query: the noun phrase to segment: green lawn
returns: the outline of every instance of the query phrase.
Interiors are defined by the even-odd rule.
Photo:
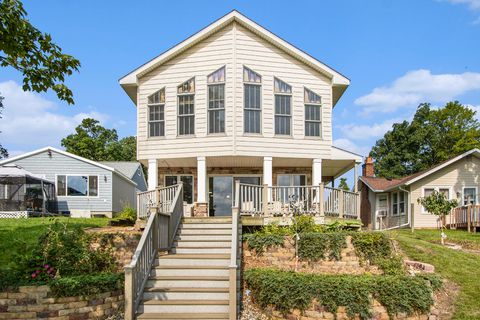
[[[437,244],[439,233],[438,231],[420,230],[413,233],[406,231],[392,232],[392,236],[397,239],[402,249],[410,259],[421,261],[434,265],[437,273],[460,286],[460,292],[455,304],[455,314],[453,319],[460,319],[464,320],[473,319],[480,319],[480,255],[454,250]],[[475,234],[469,234],[464,231],[457,231],[449,230],[447,234],[449,242],[467,243],[473,246],[480,246],[480,237]]]
[[[105,218],[71,218],[61,217],[59,218],[39,218],[17,219],[0,219],[0,265],[4,267],[14,263],[12,256],[23,246],[20,243],[24,242],[28,244],[33,244],[49,225],[53,223],[55,219],[70,226],[77,225],[84,228],[93,227],[102,227],[108,224],[109,219]]]
[[[447,243],[454,243],[462,245],[463,248],[470,249],[480,250],[480,233],[469,233],[463,230],[446,230],[447,239],[446,240]],[[412,236],[417,239],[420,239],[436,243],[440,243],[440,230],[415,230]],[[405,230],[401,232],[407,232]]]

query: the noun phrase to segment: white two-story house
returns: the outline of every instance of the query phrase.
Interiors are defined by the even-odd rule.
[[[355,170],[362,160],[360,155],[332,146],[332,114],[335,106],[349,85],[348,78],[236,11],[233,11],[119,79],[120,84],[137,107],[137,159],[148,168],[148,186],[150,190],[182,181],[185,201],[194,215],[230,215],[236,179],[245,184],[273,186],[317,186],[323,182],[328,183],[351,169]]]

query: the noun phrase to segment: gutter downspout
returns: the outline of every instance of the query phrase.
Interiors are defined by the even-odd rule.
[[[410,212],[408,211],[412,211],[410,209],[410,191],[407,190],[402,188],[403,187],[399,187],[399,190],[407,193],[408,204],[407,209],[407,223],[397,226],[388,228],[383,230],[391,230],[401,228],[407,226],[409,226],[411,221]]]

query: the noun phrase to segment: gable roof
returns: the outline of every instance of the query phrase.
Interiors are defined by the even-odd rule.
[[[18,160],[26,158],[45,152],[50,151],[81,161],[101,168],[112,172],[116,174],[125,180],[135,185],[137,184],[128,177],[118,170],[114,168],[100,163],[62,150],[49,146],[29,152],[13,157],[8,158],[0,161],[0,165],[4,165],[10,163],[12,163]]]
[[[480,158],[480,149],[475,148],[468,151],[464,153],[452,158],[444,161],[430,168],[408,176],[398,179],[391,179],[372,177],[367,177],[362,176],[358,178],[363,182],[372,190],[378,192],[388,191],[401,186],[408,186],[458,161],[470,155],[475,155]]]
[[[138,79],[150,71],[200,42],[234,21],[291,55],[316,70],[325,75],[332,80],[334,94],[333,105],[337,102],[350,83],[349,79],[337,71],[281,38],[248,18],[236,10],[234,10],[222,17],[178,44],[172,47],[119,79],[119,83],[135,104],[136,102],[136,89],[138,85]]]
[[[135,174],[140,166],[140,162],[130,161],[100,161],[99,163],[104,165],[115,169],[122,173],[129,178],[132,179]]]

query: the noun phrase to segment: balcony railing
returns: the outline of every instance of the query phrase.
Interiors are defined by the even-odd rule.
[[[480,227],[480,205],[465,205],[467,206],[462,206],[452,209],[450,216],[449,222],[447,226],[454,229],[459,228],[466,228],[469,232],[473,228]]]
[[[261,185],[239,184],[239,209],[241,215],[246,215],[266,217],[285,216],[289,216],[295,214],[306,214],[316,216],[324,216],[337,218],[354,219],[360,219],[360,198],[358,193],[343,190],[324,186],[323,184],[316,186],[273,186]]]

